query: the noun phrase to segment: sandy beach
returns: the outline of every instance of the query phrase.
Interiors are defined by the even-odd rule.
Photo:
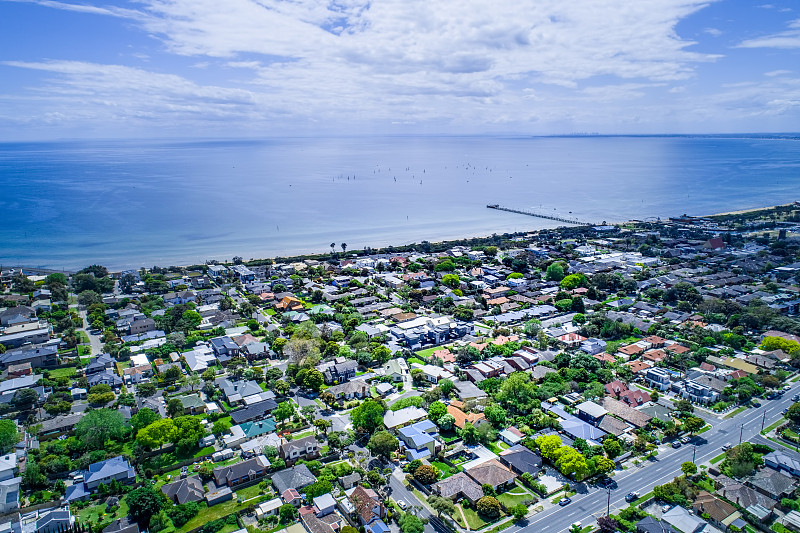
[[[769,206],[759,207],[746,209],[742,210],[719,213],[714,214],[710,215],[703,215],[702,218],[709,217],[714,217],[723,216],[736,215],[766,210],[770,210],[782,207],[788,207],[796,204],[798,202],[789,202],[791,203]]]

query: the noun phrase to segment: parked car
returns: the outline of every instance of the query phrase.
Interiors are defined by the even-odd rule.
[[[563,498],[558,502],[560,506],[565,506],[571,503],[571,499],[568,497],[564,497],[566,498]]]
[[[672,447],[676,449],[681,447],[681,442],[676,440],[672,442]]]
[[[774,392],[772,392],[766,395],[766,399],[771,400],[776,399],[778,396],[778,394]]]
[[[731,445],[727,444],[726,444],[722,446],[722,450],[725,451],[729,450],[731,447]]]
[[[687,436],[685,436],[681,438],[680,441],[682,444],[686,444],[690,442],[691,441],[691,437]]]
[[[399,500],[398,499],[397,504],[402,510],[406,510],[407,506],[407,505],[403,500]]]
[[[761,403],[756,400],[752,400],[751,403],[752,406],[755,407],[760,407],[761,405]]]
[[[182,466],[180,472],[180,478],[182,479],[187,477],[188,473],[188,466]]]
[[[669,511],[672,507],[673,506],[668,505],[664,505],[661,510],[663,514]]]
[[[638,492],[632,492],[628,494],[627,494],[625,498],[626,502],[630,503],[638,499],[640,495],[639,494]]]
[[[788,412],[788,408],[784,408],[782,411],[782,415],[786,415]]]
[[[790,399],[794,402],[796,402],[800,401],[800,395],[795,395]]]
[[[787,385],[786,384],[783,388],[783,391],[787,391],[791,390],[791,386]]]
[[[582,528],[581,522],[580,521],[576,521],[571,524],[571,529],[576,528]]]

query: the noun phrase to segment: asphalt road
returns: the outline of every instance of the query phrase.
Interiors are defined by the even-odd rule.
[[[669,446],[662,446],[657,457],[650,461],[646,461],[639,467],[632,467],[613,476],[617,486],[611,492],[610,505],[612,514],[626,506],[625,497],[629,492],[638,492],[643,495],[651,491],[654,486],[663,484],[682,474],[679,466],[686,461],[691,461],[696,450],[695,464],[701,464],[722,453],[722,445],[737,445],[740,440],[767,444],[776,449],[778,445],[760,436],[763,421],[765,427],[780,419],[782,410],[792,405],[791,396],[800,392],[800,383],[791,384],[792,389],[776,400],[761,400],[761,407],[749,409],[729,419],[705,417],[713,427],[692,440],[697,449],[690,443],[675,450]],[[522,524],[513,526],[505,531],[509,533],[536,533],[540,531],[555,532],[568,531],[572,523],[580,521],[584,527],[595,522],[596,518],[606,514],[608,496],[607,489],[579,484],[573,488],[579,492],[572,498],[572,503],[562,507],[556,506],[535,515]],[[782,447],[782,451],[800,458],[798,454]]]

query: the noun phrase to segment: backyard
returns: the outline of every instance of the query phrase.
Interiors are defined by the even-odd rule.
[[[430,464],[441,473],[440,479],[445,479],[461,471],[462,470],[460,466],[451,467],[443,462],[438,461],[434,461]]]
[[[510,490],[497,496],[498,501],[507,508],[509,508],[528,500],[535,500],[536,498],[523,488],[518,485]]]

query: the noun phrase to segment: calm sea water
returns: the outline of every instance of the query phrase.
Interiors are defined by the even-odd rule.
[[[73,268],[96,262],[114,268],[193,263],[210,259],[248,258],[330,251],[330,242],[345,243],[352,249],[555,226],[545,220],[486,209],[488,202],[575,217],[597,223],[686,213],[698,215],[800,200],[800,139],[787,138],[678,137],[388,137],[208,142],[131,141],[0,144],[0,264]]]

